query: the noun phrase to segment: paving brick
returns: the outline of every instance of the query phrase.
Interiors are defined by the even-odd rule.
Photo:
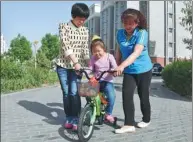
[[[78,141],[77,134],[63,129],[61,126],[65,118],[62,102],[62,93],[59,86],[51,87],[13,94],[1,97],[1,141],[6,142],[16,141],[23,142],[61,142]],[[99,141],[102,142],[115,142],[119,141],[124,142],[192,142],[192,103],[184,98],[169,91],[161,86],[162,80],[159,78],[153,78],[152,80],[150,92],[150,98],[152,115],[151,123],[148,128],[141,129],[137,128],[135,133],[117,134],[114,133],[114,128],[105,124],[101,126],[96,126],[93,136],[90,141],[95,142]],[[118,77],[115,81],[116,91],[116,100],[113,112],[113,115],[118,116],[118,125],[123,125],[124,121],[124,117],[122,105],[122,94],[121,92],[122,78]],[[139,98],[135,90],[134,100],[135,102],[135,121],[141,121],[142,115],[140,109],[140,105]],[[81,98],[83,107],[85,103],[85,98]]]

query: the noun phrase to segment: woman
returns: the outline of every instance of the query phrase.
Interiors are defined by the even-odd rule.
[[[122,92],[123,106],[125,118],[124,126],[119,129],[115,129],[115,133],[135,132],[135,126],[134,128],[135,123],[134,116],[134,103],[133,98],[135,89],[137,85],[137,87],[140,100],[141,110],[143,117],[141,122],[136,125],[141,128],[147,127],[150,123],[150,116],[151,114],[149,96],[149,88],[151,80],[152,72],[151,74],[152,65],[151,60],[148,54],[148,34],[146,30],[147,26],[145,17],[142,15],[140,11],[133,9],[126,9],[122,14],[121,18],[123,25],[124,29],[118,30],[117,35],[117,40],[119,47],[117,50],[116,55],[117,64],[119,65],[115,70],[117,71],[114,76],[122,75],[120,74],[124,73],[123,82],[123,88]]]
[[[82,27],[85,21],[89,16],[89,10],[88,6],[83,3],[77,3],[72,6],[71,15],[72,15],[72,19],[71,21],[67,23],[63,23],[59,25],[59,31],[61,42],[61,47],[58,60],[57,61],[57,72],[60,82],[63,94],[63,99],[64,109],[66,116],[66,120],[64,126],[65,128],[70,129],[77,130],[78,116],[80,112],[81,106],[80,98],[78,94],[77,93],[77,82],[79,79],[78,75],[76,73],[73,69],[78,70],[83,66],[83,67],[88,66],[89,55],[88,40],[88,31],[86,27]]]

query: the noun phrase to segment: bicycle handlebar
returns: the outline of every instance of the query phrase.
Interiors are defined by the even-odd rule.
[[[105,73],[115,73],[117,71],[113,71],[107,70],[109,71],[103,71],[98,78],[94,78],[98,81],[99,81]],[[88,74],[84,69],[79,69],[81,70],[75,70],[81,73],[84,73],[87,79],[90,80],[91,79]]]

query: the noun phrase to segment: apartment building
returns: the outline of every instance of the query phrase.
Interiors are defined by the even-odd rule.
[[[1,38],[1,54],[5,53],[6,51],[7,53],[7,45],[4,37],[2,33]]]
[[[140,4],[140,11],[146,16],[148,24],[149,40],[149,53],[153,62],[158,62],[164,66],[173,61],[177,58],[187,58],[191,57],[191,55],[192,51],[187,49],[186,50],[186,46],[183,42],[182,39],[186,37],[190,37],[190,35],[180,24],[180,17],[184,17],[180,10],[184,7],[184,5],[182,1],[142,1],[138,4]]]
[[[100,35],[102,39],[103,39],[108,51],[111,52],[112,52],[113,46],[113,42],[114,36],[113,38],[114,30],[114,2],[110,1],[101,1],[101,11],[100,15],[101,13],[100,20]]]
[[[104,41],[106,45],[109,52],[113,54],[117,46],[116,39],[116,34],[118,29],[122,28],[121,17],[122,12],[128,8],[132,8],[140,10],[144,14],[147,19],[148,26],[149,40],[149,54],[153,62],[158,62],[164,66],[169,63],[173,61],[177,58],[188,58],[192,56],[192,51],[187,49],[185,44],[182,42],[183,38],[187,37],[191,38],[190,33],[183,28],[180,24],[181,20],[180,18],[184,16],[181,12],[181,9],[185,6],[182,1],[101,1],[101,4],[96,6],[100,7],[100,11],[101,12],[97,11],[97,18],[101,17],[100,18],[100,24],[95,24],[95,26],[88,24],[89,29],[90,31],[90,35],[97,34],[99,33],[101,37]],[[88,21],[94,16],[91,11],[91,15]]]
[[[118,30],[118,29],[123,28],[121,20],[121,15],[126,9],[131,8],[139,10],[139,1],[118,1],[114,2],[114,26],[113,33],[114,31],[113,36],[114,34],[113,39],[113,52],[116,49],[117,45],[116,38],[116,34]]]
[[[116,34],[118,29],[122,28],[121,17],[121,13],[128,8],[132,8],[139,9],[139,2],[137,1],[102,1],[101,4],[101,8],[100,25],[100,35],[101,37],[104,41],[106,45],[109,52],[113,54],[114,54],[116,46],[117,46],[116,39]]]
[[[86,20],[85,24],[86,28],[87,26],[89,30],[89,38],[90,36],[89,40],[89,44],[94,34],[99,35],[100,35],[100,4],[94,4],[89,7],[90,13],[90,15],[88,19]]]

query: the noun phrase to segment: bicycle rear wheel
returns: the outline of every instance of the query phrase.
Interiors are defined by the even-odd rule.
[[[83,142],[87,142],[92,136],[94,129],[94,122],[96,118],[92,115],[95,115],[93,111],[94,111],[93,107],[89,104],[87,105],[86,105],[84,109],[82,111],[80,115],[78,126],[78,136],[80,141]]]

